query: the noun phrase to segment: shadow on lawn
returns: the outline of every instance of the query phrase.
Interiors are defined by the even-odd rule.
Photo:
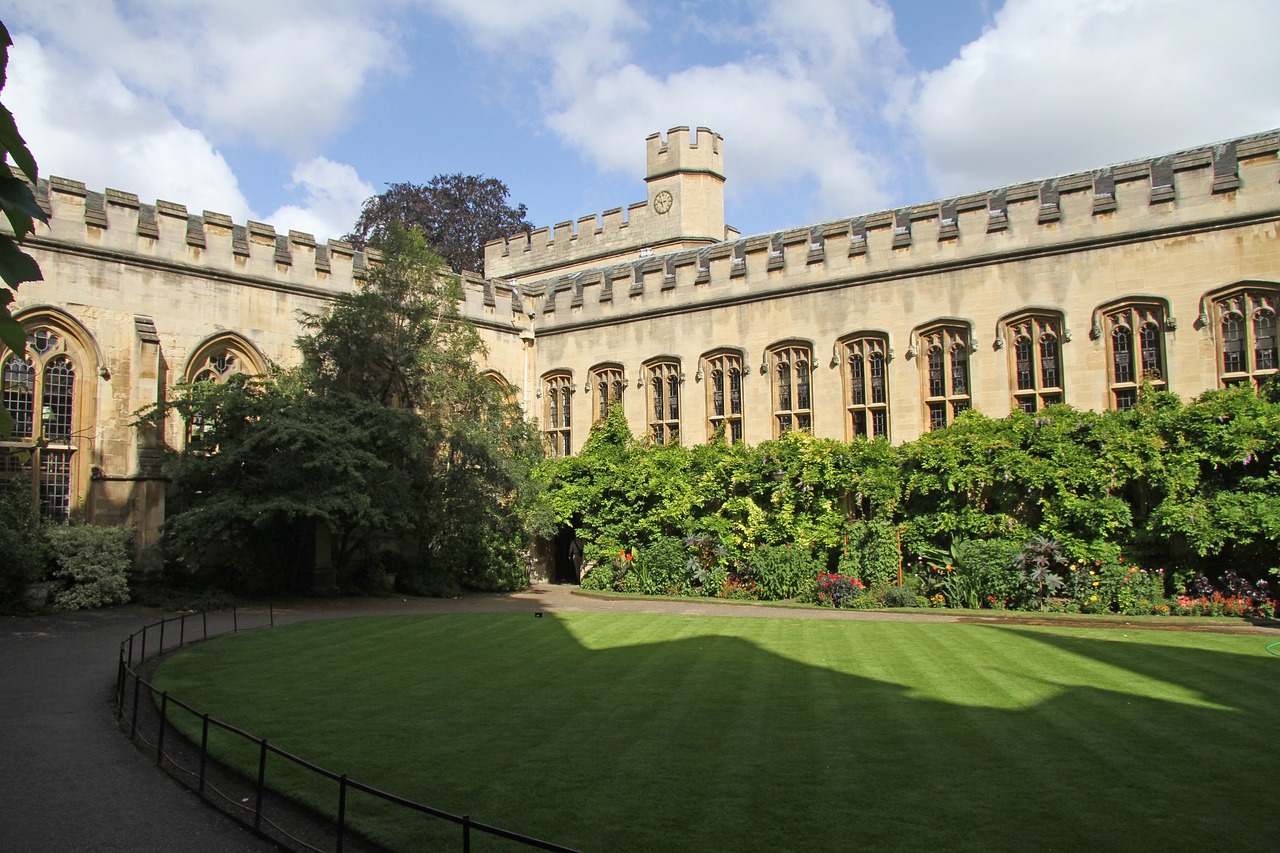
[[[950,651],[924,628],[865,628],[910,633],[913,640],[898,671],[871,678],[798,662],[743,637],[727,621],[725,632],[648,643],[640,625],[635,644],[590,649],[555,616],[500,632],[481,653],[448,662],[439,678],[449,679],[450,741],[433,746],[441,768],[431,787],[473,805],[490,802],[500,811],[488,818],[532,834],[594,850],[1098,850],[1275,850],[1266,815],[1273,791],[1274,733],[1280,717],[1280,660],[1221,652],[985,626],[965,629],[1002,632],[1010,648],[997,660],[957,660],[954,666],[936,666]],[[1060,680],[1053,669],[1064,657],[1035,652],[1038,643],[1084,660],[1083,667],[1112,667],[1190,690],[1204,705]],[[942,701],[918,682],[975,679],[969,702]],[[494,691],[495,661],[525,661],[497,674],[505,688]],[[519,706],[506,715],[491,704],[507,695]],[[772,632],[799,629],[793,620],[770,620]],[[511,787],[527,793],[511,802]],[[555,663],[529,668],[529,659]]]
[[[351,620],[341,640],[350,668],[327,667],[318,682],[304,659],[276,661],[299,673],[297,684],[275,684],[298,705],[309,701],[303,690],[346,696],[345,711],[363,730],[359,760],[336,769],[421,801],[585,850],[608,850],[1275,850],[1268,805],[1274,798],[1275,731],[1280,718],[1280,660],[1269,657],[1010,627],[724,619],[722,631],[665,639],[682,617],[478,615]],[[834,660],[853,643],[860,657],[849,674],[780,654],[797,636]],[[397,687],[393,705],[410,709],[397,717],[387,693],[368,689],[378,657],[413,675]],[[1177,687],[1185,702],[1143,696],[1145,679]],[[426,767],[406,773],[407,744],[425,744]],[[595,627],[631,621],[622,646]],[[264,700],[249,727],[270,726],[276,711]],[[328,646],[315,641],[305,655],[326,654]]]

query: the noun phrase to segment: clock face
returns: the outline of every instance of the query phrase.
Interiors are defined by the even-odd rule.
[[[674,200],[672,195],[668,190],[663,190],[654,196],[653,205],[654,210],[659,214],[665,214],[671,209]]]

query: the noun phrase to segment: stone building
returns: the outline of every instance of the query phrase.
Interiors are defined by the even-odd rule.
[[[993,416],[1064,402],[1088,409],[1129,408],[1144,380],[1187,397],[1224,384],[1259,381],[1277,372],[1276,312],[1280,298],[1280,130],[1145,160],[745,238],[724,223],[723,139],[708,130],[679,127],[647,139],[646,200],[486,246],[485,277],[466,274],[463,312],[477,324],[489,348],[487,367],[541,424],[553,454],[575,453],[602,412],[621,404],[634,430],[660,442],[701,443],[722,429],[728,440],[755,443],[798,428],[826,437],[910,440],[973,407]],[[157,450],[184,442],[183,424],[152,432],[134,426],[134,413],[182,383],[294,363],[299,317],[358,284],[366,259],[348,245],[205,212],[53,178],[36,188],[51,223],[27,241],[46,280],[21,286],[14,311],[31,335],[27,359],[0,352],[4,404],[19,426],[5,447],[30,449],[41,505],[54,517],[80,510],[93,522],[136,524],[143,548],[154,544],[165,507]],[[12,453],[0,458],[0,476],[11,476],[21,463]]]

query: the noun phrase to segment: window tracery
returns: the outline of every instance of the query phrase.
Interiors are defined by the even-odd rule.
[[[1222,385],[1254,384],[1258,386],[1277,373],[1280,366],[1277,343],[1277,315],[1280,304],[1280,288],[1259,284],[1235,290],[1216,297],[1213,302],[1217,321],[1218,339],[1217,343],[1219,376]]]
[[[957,416],[971,407],[971,396],[969,355],[970,335],[967,326],[956,324],[944,324],[926,328],[919,333],[922,378],[925,413],[930,431],[944,428]]]
[[[717,352],[705,357],[707,382],[708,439],[723,429],[725,440],[730,444],[743,442],[743,360],[741,354],[736,352]]]
[[[572,396],[574,391],[571,376],[563,372],[548,375],[543,382],[544,418],[544,430],[550,454],[555,458],[571,455]]]
[[[1127,410],[1136,405],[1139,388],[1144,381],[1161,390],[1167,385],[1165,366],[1164,333],[1167,323],[1164,305],[1157,302],[1127,301],[1105,312],[1105,331],[1108,349],[1108,367],[1111,407],[1118,410]]]
[[[50,322],[36,321],[29,326],[24,357],[0,347],[0,397],[14,424],[11,434],[0,446],[4,464],[0,469],[0,479],[8,480],[25,473],[32,480],[33,495],[43,515],[60,521],[68,518],[74,506],[83,499],[85,487],[86,448],[92,432],[91,400],[84,385],[91,358],[72,335]]]
[[[774,437],[780,437],[794,429],[806,432],[812,432],[811,381],[813,360],[811,348],[803,343],[775,347],[769,351],[770,372],[773,380],[774,422]]]
[[[844,378],[846,389],[847,428],[850,435],[871,438],[889,438],[889,415],[887,370],[888,356],[887,340],[882,336],[865,336],[847,340],[842,343],[844,354]]]
[[[655,444],[680,444],[680,380],[681,374],[679,362],[674,360],[662,360],[647,364],[647,403],[649,434]]]
[[[1011,392],[1014,406],[1027,413],[1033,413],[1046,406],[1063,402],[1064,396],[1061,344],[1063,337],[1063,324],[1060,316],[1048,313],[1027,313],[1004,322],[1004,335],[1010,359]]]

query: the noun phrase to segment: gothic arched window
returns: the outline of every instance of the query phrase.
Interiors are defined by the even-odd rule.
[[[0,383],[3,405],[13,421],[12,433],[0,445],[0,479],[7,480],[24,475],[30,479],[33,496],[45,517],[61,520],[67,518],[74,507],[84,501],[87,488],[89,460],[87,453],[92,444],[93,404],[91,377],[96,378],[93,353],[80,341],[78,336],[51,317],[39,316],[22,324],[28,328],[25,356],[0,348]]]
[[[926,327],[917,334],[924,357],[920,360],[924,393],[925,415],[931,430],[942,429],[956,416],[971,407],[971,380],[969,370],[969,333],[967,325],[948,323]]]
[[[812,351],[808,345],[792,344],[775,347],[768,352],[768,360],[773,380],[774,416],[774,435],[778,438],[794,429],[809,433],[812,429],[812,413],[810,389],[810,381],[812,373]]]
[[[887,383],[887,339],[882,336],[860,336],[842,342],[845,359],[844,379],[846,386],[847,434],[869,438],[889,438],[889,413]]]

